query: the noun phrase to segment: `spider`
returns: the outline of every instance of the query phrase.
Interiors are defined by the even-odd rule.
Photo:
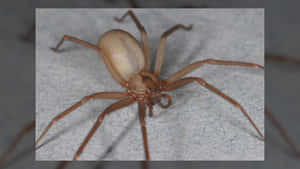
[[[91,99],[120,99],[108,107],[100,114],[92,128],[75,154],[73,160],[78,158],[95,132],[101,124],[106,115],[121,108],[128,106],[136,102],[138,103],[139,120],[142,132],[144,147],[145,159],[150,160],[145,120],[146,112],[146,107],[148,107],[148,114],[151,118],[153,114],[153,106],[157,105],[163,108],[167,108],[172,105],[172,98],[166,93],[191,83],[196,82],[222,97],[240,109],[255,129],[260,137],[264,139],[263,135],[241,105],[236,101],[223,93],[202,79],[197,77],[184,77],[185,75],[206,64],[251,67],[264,69],[263,66],[253,63],[217,60],[213,59],[208,59],[196,62],[189,65],[165,79],[160,79],[159,76],[163,62],[164,50],[167,37],[177,30],[182,29],[188,31],[192,29],[192,25],[187,26],[180,24],[174,26],[162,34],[160,40],[153,72],[150,71],[150,60],[147,34],[144,28],[134,13],[130,10],[119,18],[114,18],[118,22],[122,22],[128,15],[132,18],[141,34],[142,48],[136,39],[130,34],[124,30],[116,29],[110,30],[103,34],[97,46],[93,44],[68,35],[64,35],[60,42],[51,50],[57,51],[64,41],[68,40],[82,45],[97,51],[105,63],[106,67],[113,77],[120,85],[126,89],[124,92],[105,92],[95,93],[85,97],[55,117],[51,121],[36,141],[36,146],[54,123]],[[161,101],[167,100],[166,105]]]
[[[27,125],[18,133],[16,137],[8,147],[8,150],[2,154],[0,154],[0,167],[2,163],[14,149],[16,146],[25,135],[29,133],[28,132],[34,129],[35,121],[33,121]],[[279,131],[280,133],[282,138],[289,144],[293,151],[300,155],[300,153],[297,149],[295,145],[287,135],[286,131],[282,128],[276,119],[272,116],[271,117],[271,112],[268,112],[266,109],[265,111],[265,115],[272,123],[277,124],[273,126],[276,127]],[[267,55],[266,58],[267,60],[269,57],[272,58],[273,58]],[[280,61],[284,61],[282,60],[277,60]],[[281,58],[285,58],[287,57],[283,57]],[[275,119],[277,121],[274,121]]]

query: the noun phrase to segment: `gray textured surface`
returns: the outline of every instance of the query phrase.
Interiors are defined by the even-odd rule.
[[[36,135],[40,135],[42,131],[54,116],[70,106],[83,97],[95,92],[106,91],[122,91],[121,87],[112,79],[96,52],[71,42],[64,42],[59,53],[55,53],[48,48],[55,46],[64,34],[71,35],[83,40],[96,44],[101,34],[112,28],[120,28],[128,31],[139,38],[139,34],[133,23],[129,17],[122,25],[113,21],[113,16],[121,16],[127,10],[99,10],[65,9],[57,10],[43,9],[37,11],[36,78],[36,116],[37,122]],[[155,107],[155,118],[146,118],[147,124],[151,160],[264,160],[264,143],[256,137],[256,132],[239,110],[219,97],[195,83],[181,89],[171,93],[174,103],[169,109],[165,110]],[[191,32],[179,31],[168,38],[165,54],[165,62],[162,76],[166,77],[181,68],[195,61],[207,58],[253,62],[263,65],[264,42],[263,9],[241,9],[237,10],[219,9],[201,10],[135,10],[136,14],[147,30],[151,48],[151,57],[155,56],[155,52],[160,35],[167,29],[177,23],[188,24],[194,24],[194,28]],[[79,160],[99,160],[112,143],[119,139],[122,132],[127,133],[118,142],[111,154],[105,156],[104,160],[144,160],[144,153],[140,128],[136,118],[137,106],[135,104],[127,108],[117,111],[106,117],[103,123],[86,147]],[[190,76],[199,76],[234,98],[243,105],[260,129],[264,132],[264,72],[258,69],[218,66],[206,66],[193,72]],[[98,114],[114,101],[106,100],[99,100],[89,102],[55,124],[40,143],[49,142],[36,151],[36,160],[70,160],[92,126]]]

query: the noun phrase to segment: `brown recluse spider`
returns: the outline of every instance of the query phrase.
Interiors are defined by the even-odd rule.
[[[16,147],[16,146],[25,135],[27,134],[34,128],[35,124],[35,120],[28,124],[18,133],[16,137],[8,147],[7,151],[0,155],[0,166]],[[280,125],[278,121],[268,110],[265,110],[265,112],[266,118],[270,120],[274,126],[278,129],[281,136],[288,144],[292,150],[300,156],[300,153],[295,145],[291,140],[287,133]],[[147,38],[146,33],[141,25],[133,13],[133,12],[129,11],[118,21],[122,21],[125,17],[126,15],[130,15],[134,20],[138,27],[141,31],[142,37],[144,37],[143,44],[144,44],[143,49],[144,49],[143,53],[144,53],[145,60],[149,57],[148,52]],[[164,45],[163,43],[166,37],[170,34],[177,29],[182,28],[187,28],[183,25],[179,26],[177,24],[177,28],[176,26],[171,29],[170,30],[165,32],[162,37],[161,40],[160,46]],[[170,86],[176,86],[175,84],[179,85],[179,82],[183,84],[184,81],[187,83],[190,81],[193,81],[191,77],[189,80],[184,80],[179,80],[174,83],[169,84],[164,82],[169,79],[164,80],[160,80],[158,81],[163,83],[161,84],[167,85],[167,89],[170,89]],[[54,118],[50,124],[54,123],[55,119],[56,119],[65,115],[70,111],[76,108],[76,106],[78,107],[81,102],[78,102],[78,103],[74,105],[66,111],[59,115]],[[98,51],[98,47],[95,46],[86,42],[84,42],[75,38],[72,38],[76,40],[75,41]],[[67,162],[62,162],[56,167],[61,169],[65,167],[66,163]],[[196,68],[202,65],[198,63],[206,63],[203,61],[199,61],[201,62],[195,62],[199,64],[200,65],[194,65]],[[266,59],[273,58],[273,56],[271,55],[266,55]],[[164,56],[161,54],[156,56],[161,58]],[[230,62],[230,64],[238,63],[240,62]],[[284,61],[281,59],[277,60],[275,61]],[[157,101],[157,99],[151,98],[150,102],[152,99]],[[147,147],[147,144],[145,144],[145,151]],[[158,80],[157,75],[152,75],[157,78]],[[87,98],[91,98],[91,96],[87,96],[89,97],[84,97]],[[147,81],[151,81],[148,77]],[[153,102],[158,104],[161,102]],[[146,75],[141,77],[146,78]],[[60,43],[57,47],[58,49],[58,46],[62,44]],[[245,65],[241,65],[237,64],[237,65],[241,66]],[[142,117],[140,121],[143,121]],[[160,50],[164,49],[161,47]],[[189,65],[188,67],[190,69],[191,69]],[[225,97],[226,100],[226,96],[221,96]],[[286,57],[282,57],[280,58],[284,58]],[[142,106],[140,106],[141,110]],[[145,135],[146,138],[146,134],[142,134]],[[105,64],[108,66],[110,65]],[[117,77],[112,76],[115,78]],[[248,63],[243,63],[246,64]],[[250,65],[251,67],[251,62]]]
[[[253,63],[207,59],[190,64],[166,79],[160,79],[159,76],[163,62],[164,50],[167,37],[179,29],[188,30],[192,30],[192,25],[188,26],[180,24],[175,25],[165,32],[161,36],[158,48],[153,72],[150,72],[150,60],[147,33],[131,9],[119,18],[115,18],[116,21],[121,22],[128,16],[132,18],[141,34],[142,48],[134,37],[126,31],[118,29],[110,30],[101,36],[98,46],[65,34],[61,40],[53,50],[57,51],[62,44],[66,40],[78,43],[91,49],[96,50],[105,63],[106,67],[113,77],[127,91],[121,92],[105,92],[95,93],[84,98],[52,119],[52,120],[37,139],[36,144],[37,145],[53,124],[66,115],[91,99],[120,99],[108,107],[98,116],[97,120],[92,128],[75,154],[72,160],[76,160],[82,152],[90,139],[101,124],[105,116],[110,113],[121,108],[128,106],[135,102],[139,103],[138,104],[139,120],[141,127],[144,145],[145,159],[150,160],[145,119],[147,106],[149,110],[149,115],[151,118],[153,105],[157,104],[163,108],[168,108],[172,103],[172,99],[166,92],[174,90],[193,82],[196,82],[222,97],[236,107],[239,108],[257,132],[261,139],[265,139],[263,135],[241,105],[236,101],[211,85],[201,78],[197,77],[184,77],[185,75],[206,64],[251,67],[264,69],[263,66]],[[162,99],[167,99],[167,105],[161,102]]]

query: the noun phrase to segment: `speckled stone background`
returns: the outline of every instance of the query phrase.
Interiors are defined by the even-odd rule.
[[[113,17],[122,15],[128,10],[124,9],[38,9],[36,19],[37,23],[36,54],[36,114],[37,124],[36,133],[38,137],[53,117],[76,102],[84,96],[97,92],[106,91],[123,91],[119,85],[113,80],[96,52],[85,47],[69,42],[65,42],[56,54],[48,48],[57,44],[63,35],[67,34],[96,44],[103,33],[111,29],[119,28],[127,31],[139,38],[139,33],[132,20],[128,18],[121,24],[114,21]],[[195,83],[170,93],[175,104],[165,110],[155,107],[154,112],[156,117],[146,119],[151,160],[264,160],[264,142],[258,139],[256,132],[240,110],[210,91]],[[169,28],[178,23],[188,25],[193,23],[194,29],[189,32],[181,30],[168,37],[166,46],[162,77],[167,77],[187,65],[196,61],[208,58],[249,62],[264,65],[264,9],[258,9],[148,9],[134,11],[148,33],[152,60],[154,60],[160,35]],[[112,113],[105,118],[103,123],[86,147],[79,160],[144,160],[143,142],[139,124],[136,119],[137,111],[137,104]],[[208,65],[200,68],[189,75],[202,77],[219,89],[238,101],[247,111],[263,133],[264,129],[264,71],[260,69],[224,66],[214,66]],[[100,113],[110,104],[114,102],[110,100],[95,100],[86,104],[59,121],[49,131],[41,142],[46,144],[36,151],[36,160],[70,160],[80,145]],[[105,154],[106,149],[115,144],[111,153]]]

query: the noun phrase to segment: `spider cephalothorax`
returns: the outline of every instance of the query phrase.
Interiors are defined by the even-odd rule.
[[[153,112],[152,114],[153,105],[157,104],[161,107],[164,108],[168,108],[172,103],[171,97],[167,94],[162,92],[166,90],[166,81],[162,80],[161,80],[154,75],[146,72],[140,72],[140,73],[132,75],[128,82],[126,83],[128,95],[138,101],[143,102],[148,105],[149,111],[149,116],[152,116]],[[168,100],[167,102],[169,103],[165,104],[161,102],[163,97],[164,98]]]

